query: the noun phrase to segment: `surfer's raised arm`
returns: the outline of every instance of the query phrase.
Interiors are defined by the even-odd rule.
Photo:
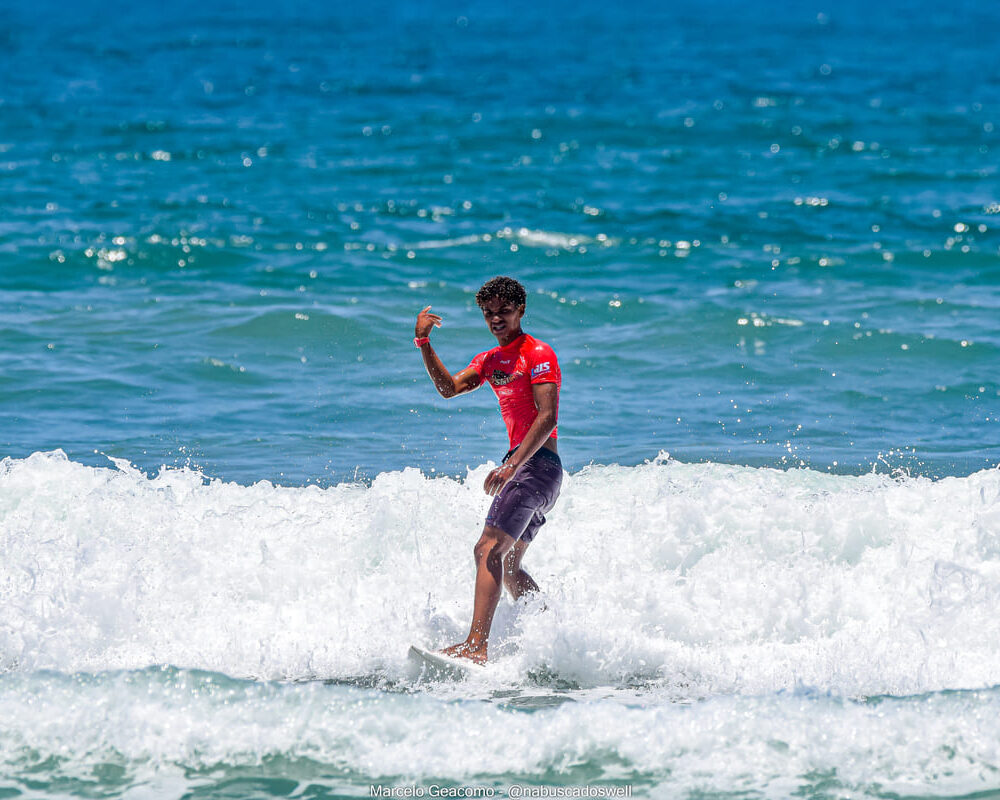
[[[416,323],[414,344],[420,349],[426,370],[439,394],[446,399],[474,390],[483,383],[478,372],[472,366],[453,375],[449,372],[430,344],[429,336],[432,329],[441,326],[442,318],[430,312],[431,306],[427,306],[418,315]]]

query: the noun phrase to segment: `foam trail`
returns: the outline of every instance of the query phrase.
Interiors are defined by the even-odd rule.
[[[68,676],[42,673],[0,676],[0,712],[7,721],[0,732],[0,766],[5,782],[24,787],[43,777],[86,797],[111,774],[115,789],[136,797],[182,796],[182,788],[218,786],[232,796],[237,779],[248,781],[242,796],[274,796],[254,785],[262,764],[278,765],[282,779],[358,795],[372,783],[421,786],[443,781],[501,787],[516,783],[634,783],[637,796],[682,796],[694,792],[747,792],[766,798],[808,796],[879,797],[923,794],[965,796],[996,785],[995,768],[1000,752],[995,730],[1000,701],[997,689],[860,703],[815,693],[718,697],[693,704],[628,705],[606,698],[523,713],[493,703],[444,701],[424,693],[395,694],[320,683],[282,684],[239,681],[216,674],[152,668],[137,672]]]

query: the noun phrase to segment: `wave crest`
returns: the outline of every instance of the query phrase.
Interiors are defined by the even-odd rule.
[[[501,603],[494,628],[495,678],[522,682],[549,676],[576,686],[657,686],[685,696],[774,691],[804,685],[846,695],[898,694],[999,684],[1000,674],[990,644],[1000,633],[994,610],[1000,598],[1000,469],[939,480],[681,463],[662,457],[637,467],[593,466],[565,478],[563,496],[524,562],[545,592],[544,602]],[[282,487],[266,482],[245,486],[211,479],[194,470],[165,468],[150,477],[118,458],[110,468],[85,467],[58,451],[0,463],[0,529],[3,545],[0,667],[7,670],[93,671],[170,664],[250,677],[290,678],[406,677],[405,650],[412,641],[439,646],[464,636],[471,608],[472,552],[489,499],[480,488],[489,464],[469,471],[467,478],[429,477],[414,469],[381,474],[369,485]]]

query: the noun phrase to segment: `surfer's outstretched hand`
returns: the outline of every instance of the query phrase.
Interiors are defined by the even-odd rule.
[[[426,306],[418,315],[415,327],[415,336],[423,338],[429,335],[433,327],[440,327],[442,323],[442,317],[436,314],[430,313],[431,306]]]

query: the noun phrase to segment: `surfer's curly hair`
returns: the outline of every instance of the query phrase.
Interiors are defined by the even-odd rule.
[[[498,299],[505,303],[510,303],[516,307],[526,305],[526,291],[522,284],[512,278],[504,276],[497,276],[484,284],[476,294],[476,303],[481,308],[485,308],[485,304],[492,299]]]

